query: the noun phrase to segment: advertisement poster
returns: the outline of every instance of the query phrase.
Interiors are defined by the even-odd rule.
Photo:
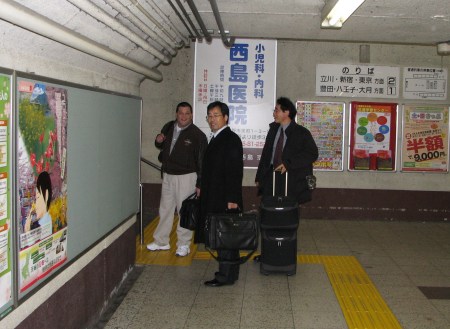
[[[350,170],[367,170],[390,171],[395,170],[396,135],[397,111],[397,104],[387,103],[357,102],[351,102],[351,109],[350,142],[349,167]]]
[[[11,162],[10,149],[11,141],[10,134],[11,112],[11,76],[0,75],[0,310],[8,307],[12,300],[12,271],[11,248],[11,198],[10,193],[11,187],[10,160]]]
[[[242,141],[244,150],[244,167],[249,168],[257,168],[269,127],[273,119],[272,113],[275,106],[276,58],[277,42],[273,40],[237,39],[231,48],[226,48],[221,39],[213,39],[210,44],[197,42],[195,52],[194,99],[194,123],[208,136],[212,135],[206,118],[208,104],[214,101],[220,101],[226,103],[230,110],[229,125],[232,130],[239,135]]]
[[[402,171],[419,172],[448,172],[448,153],[449,113],[449,105],[425,105],[403,105],[403,125],[402,148]]]
[[[20,292],[27,290],[39,280],[45,277],[54,269],[67,260],[67,172],[66,168],[67,142],[67,90],[42,83],[20,80],[18,84],[18,140],[17,144],[18,208],[17,224],[19,229],[19,284]]]
[[[319,156],[317,160],[313,165],[315,170],[325,170],[338,171],[343,170],[343,143],[344,129],[345,103],[315,102],[297,101],[297,123],[307,128],[311,133],[319,149]]]

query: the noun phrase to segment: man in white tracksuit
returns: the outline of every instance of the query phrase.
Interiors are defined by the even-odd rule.
[[[168,122],[162,129],[155,139],[155,146],[161,149],[159,159],[162,163],[163,180],[162,185],[159,213],[160,219],[157,227],[153,235],[154,241],[146,246],[149,251],[165,250],[170,250],[169,236],[173,225],[175,207],[179,213],[182,203],[182,201],[195,192],[199,195],[199,191],[201,176],[201,166],[205,150],[207,146],[207,140],[206,136],[198,127],[193,124],[193,113],[191,105],[185,101],[177,105],[176,112],[176,120]],[[181,257],[186,256],[190,253],[190,246],[193,232],[183,228],[178,223],[177,230],[177,246],[176,255]]]

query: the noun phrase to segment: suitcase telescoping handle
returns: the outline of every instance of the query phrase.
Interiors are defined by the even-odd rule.
[[[285,176],[285,195],[283,196],[287,196],[288,180],[288,173],[286,170],[285,174],[286,178]],[[275,196],[275,180],[276,172],[274,169],[273,174],[273,196]],[[281,173],[280,174],[281,176]]]

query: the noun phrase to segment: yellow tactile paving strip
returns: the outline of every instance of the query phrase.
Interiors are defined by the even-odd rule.
[[[352,256],[297,255],[297,261],[301,264],[322,264],[328,276],[344,315],[349,329],[402,329],[399,323],[356,258]],[[150,252],[146,249],[146,245],[153,239],[152,234],[157,225],[159,218],[154,220],[145,228],[144,235],[145,244],[140,246],[140,237],[136,238],[136,263],[141,264],[189,266],[193,259],[200,260],[207,260],[211,259],[211,255],[205,251],[197,251],[196,245],[191,245],[191,254],[187,257],[175,257],[176,239],[176,230],[173,229],[170,239],[171,250],[167,251]],[[177,219],[174,222],[174,228],[177,224]]]
[[[153,234],[159,221],[159,216],[157,218],[151,221],[144,230],[144,244],[140,245],[140,237],[138,236],[136,240],[136,263],[146,265],[165,265],[188,266],[190,265],[198,247],[194,244],[190,245],[191,253],[185,257],[179,257],[175,256],[176,246],[176,226],[179,220],[175,219],[170,237],[171,250],[152,252],[146,249],[146,245],[153,241]]]
[[[310,263],[323,264],[327,273],[340,305],[349,328],[354,329],[366,328],[369,329],[388,329],[401,328],[400,324],[393,314],[360,264],[354,256],[332,256],[310,255],[297,255],[298,263]]]

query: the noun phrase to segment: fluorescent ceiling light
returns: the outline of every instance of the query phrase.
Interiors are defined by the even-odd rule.
[[[322,11],[322,17],[321,28],[329,28],[340,29],[344,23],[349,17],[365,0],[329,0],[325,5]]]
[[[437,46],[437,53],[442,56],[446,55],[450,55],[450,39],[449,41],[443,42],[438,43]]]

